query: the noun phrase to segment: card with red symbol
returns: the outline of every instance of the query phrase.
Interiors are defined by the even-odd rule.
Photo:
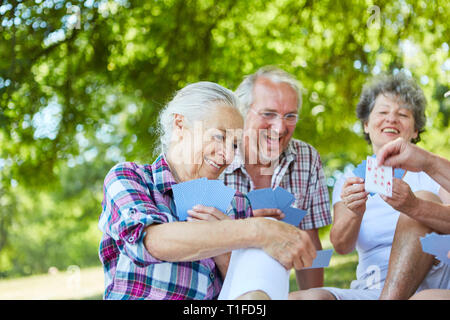
[[[391,197],[392,195],[393,173],[392,167],[382,166],[378,166],[376,159],[369,156],[366,161],[365,184],[365,191],[370,192],[379,193]]]

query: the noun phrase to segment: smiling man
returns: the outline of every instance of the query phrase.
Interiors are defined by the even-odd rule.
[[[233,163],[221,174],[225,184],[244,193],[256,189],[281,187],[294,194],[295,198],[294,206],[308,212],[298,227],[305,230],[313,242],[317,250],[323,249],[318,234],[318,229],[331,223],[328,192],[319,154],[312,146],[302,141],[292,138],[298,121],[298,114],[302,105],[301,95],[298,82],[293,76],[278,68],[268,66],[260,69],[255,73],[246,77],[237,89],[236,93],[241,101],[242,113],[245,117],[243,141],[236,153]],[[296,270],[298,286],[303,289],[323,286],[323,269]],[[282,219],[285,215],[277,209],[264,209],[254,210],[254,216],[268,216]]]

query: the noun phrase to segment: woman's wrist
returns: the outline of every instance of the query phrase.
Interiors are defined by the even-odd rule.
[[[351,221],[358,221],[362,220],[363,216],[365,211],[360,212],[356,212],[347,207],[347,209],[346,213],[348,217]]]

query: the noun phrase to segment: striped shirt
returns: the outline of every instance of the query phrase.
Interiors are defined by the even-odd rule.
[[[99,227],[103,234],[99,249],[99,256],[103,266],[105,278],[105,286],[104,299],[217,299],[222,283],[221,275],[212,258],[189,262],[166,262],[153,257],[144,246],[143,239],[145,235],[145,228],[154,223],[166,223],[178,221],[171,187],[176,183],[162,154],[150,165],[138,165],[131,162],[119,163],[111,169],[104,180],[104,197],[102,203],[103,210],[99,220]],[[227,214],[235,219],[248,217],[252,215],[248,200],[242,193],[236,192]]]
[[[308,211],[300,224],[300,228],[305,230],[319,228],[331,224],[332,220],[330,210],[329,193],[325,182],[325,178],[319,153],[310,145],[299,140],[291,139],[287,147],[280,156],[278,165],[275,169],[271,181],[271,188],[273,189],[279,186],[294,194],[295,198],[294,207]],[[220,178],[224,181],[225,185],[229,186],[245,194],[255,189],[252,181],[244,166],[244,161],[238,149],[237,153],[231,165],[225,169]]]

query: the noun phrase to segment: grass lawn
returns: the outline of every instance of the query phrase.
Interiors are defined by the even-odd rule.
[[[330,262],[330,267],[325,268],[324,275],[324,286],[328,287],[349,288],[351,281],[355,279],[356,275],[356,269],[358,257],[356,251],[352,253],[344,256],[334,253]],[[290,277],[290,292],[299,290],[298,289],[295,276],[295,271],[292,269]],[[94,296],[83,298],[86,300],[93,300],[102,299],[102,293]]]
[[[92,300],[101,300],[103,291],[103,271],[99,266],[94,268],[89,268],[81,269],[79,275],[80,285],[75,285],[74,279],[74,274],[61,271],[59,273],[51,275],[47,274],[0,281],[0,300],[5,299],[22,299],[57,300],[61,299]],[[355,275],[357,256],[356,252],[343,256],[334,253],[330,263],[330,267],[325,268],[324,282],[325,286],[329,286],[343,288],[348,288]],[[294,291],[298,290],[295,277],[295,272],[292,270],[290,280],[290,291]]]
[[[89,297],[93,297],[101,299],[104,284],[103,279],[103,271],[101,267],[81,268],[70,268],[67,270],[63,270],[50,274],[37,275],[19,278],[8,279],[0,281],[0,300],[21,300],[25,299],[30,300],[57,300],[84,299]]]
[[[324,269],[324,286],[328,287],[349,288],[351,281],[356,278],[356,269],[358,257],[356,251],[352,253],[347,255],[339,255],[335,252],[334,252],[330,262],[330,266]],[[290,292],[298,290],[295,275],[295,271],[292,270],[290,277]]]
[[[351,281],[355,279],[357,262],[358,257],[356,252],[352,253],[344,256],[334,253],[330,262],[330,268],[325,268],[324,277],[324,286],[328,287],[349,288]],[[292,269],[290,277],[290,292],[299,290],[298,289],[295,276],[295,271]],[[102,293],[94,296],[84,298],[84,300],[95,300],[102,299]]]
[[[5,299],[36,299],[45,300],[62,299],[93,300],[102,299],[103,289],[103,272],[101,267],[79,269],[79,272],[60,271],[54,274],[48,274],[12,279],[0,280],[0,300]],[[346,255],[338,255],[335,251],[330,262],[330,266],[325,268],[324,277],[324,286],[330,287],[349,288],[351,281],[355,279],[356,268],[358,257],[356,252]],[[294,270],[292,270],[290,277],[290,291],[294,291],[298,290]],[[322,239],[322,244],[324,249],[329,249],[333,247],[331,245],[326,234]]]

